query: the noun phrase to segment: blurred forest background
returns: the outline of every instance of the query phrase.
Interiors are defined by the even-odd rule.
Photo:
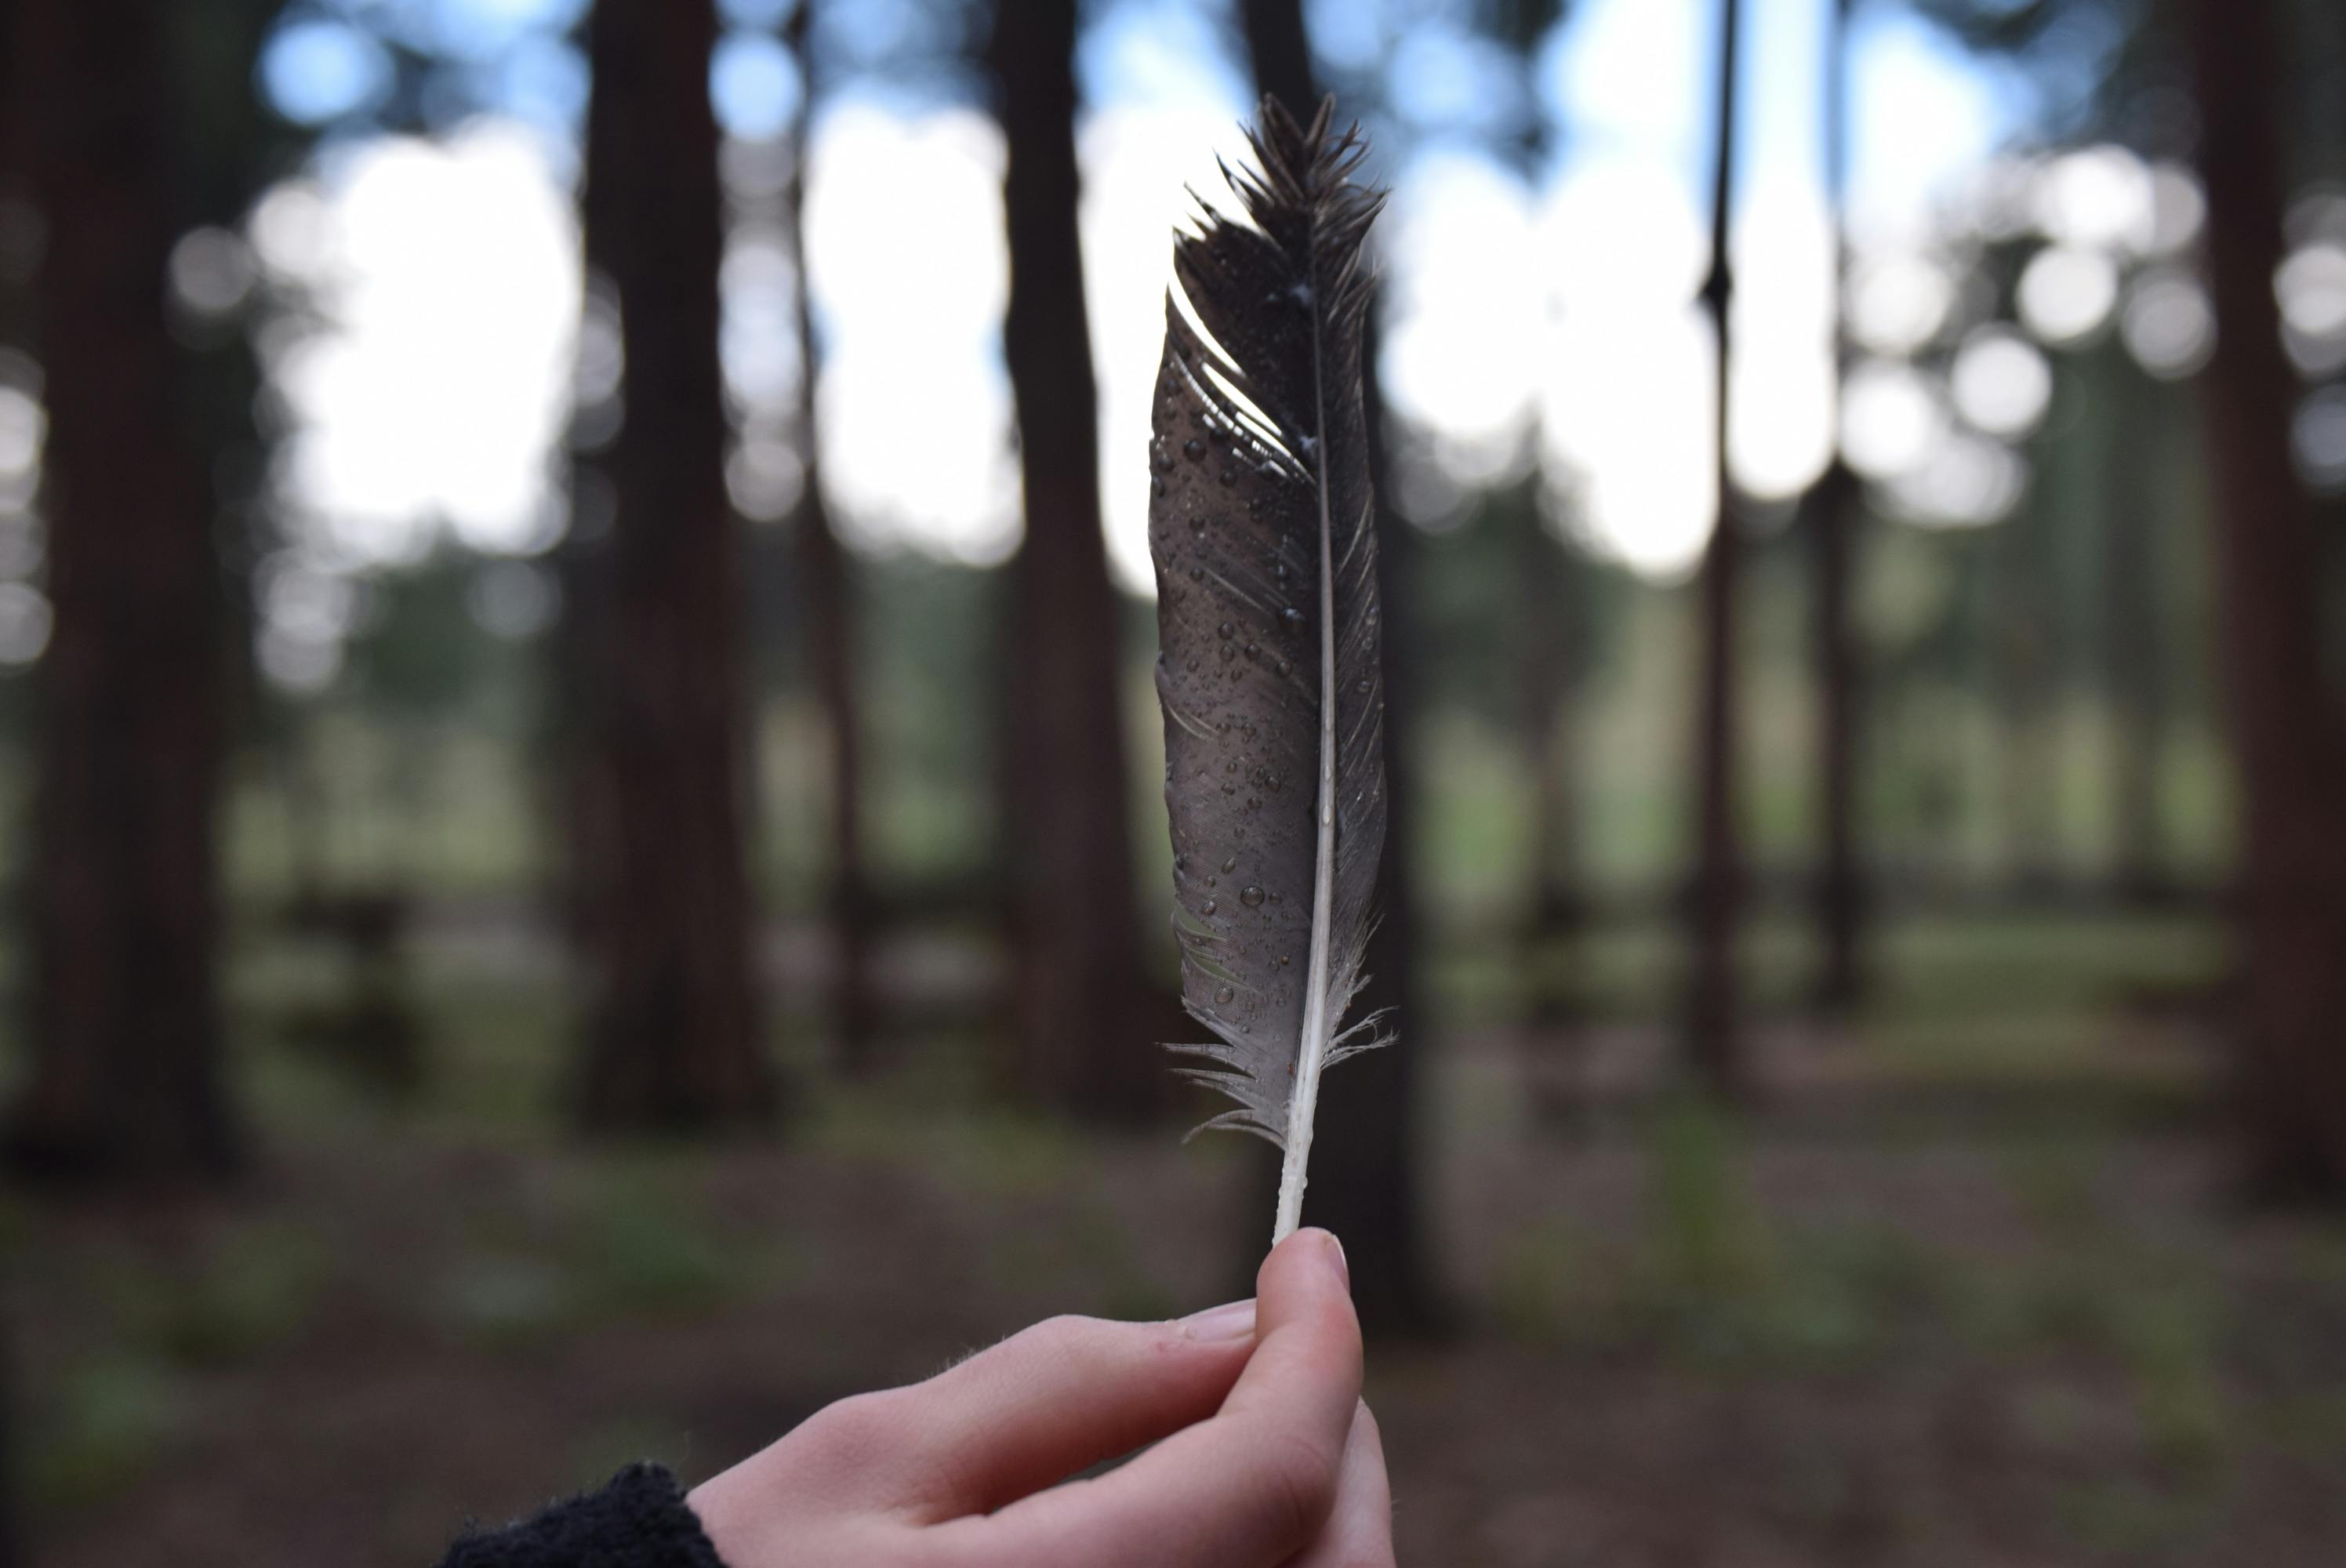
[[[464,1516],[503,1517],[649,1453],[698,1480],[841,1394],[908,1378],[1049,1311],[1170,1315],[1241,1292],[1270,1223],[1262,1150],[1175,1135],[1199,1114],[1150,1046],[1188,1029],[1175,1007],[1142,473],[1171,231],[1261,93],[1361,118],[1392,189],[1374,347],[1398,821],[1375,973],[1402,1042],[1331,1078],[1307,1214],[1349,1244],[1411,1564],[2334,1563],[2346,1522],[2346,11],[2321,0],[0,0],[0,856],[8,1166],[0,1561],[111,1567],[427,1563]]]

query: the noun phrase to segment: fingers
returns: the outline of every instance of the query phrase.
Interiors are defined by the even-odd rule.
[[[1327,1458],[1337,1459],[1361,1391],[1362,1346],[1342,1248],[1332,1235],[1317,1229],[1300,1232],[1272,1252],[1258,1273],[1258,1348],[1220,1412],[1222,1417],[1249,1417],[1271,1425],[1301,1418],[1304,1430],[1329,1440]]]
[[[1357,1407],[1343,1457],[1333,1509],[1318,1539],[1290,1568],[1394,1568],[1391,1496],[1379,1431],[1365,1403]]]
[[[1361,1387],[1361,1344],[1341,1249],[1325,1231],[1303,1231],[1275,1249],[1260,1272],[1255,1352],[1213,1419],[1185,1428],[1107,1477],[1027,1497],[989,1518],[949,1527],[1014,1561],[1041,1568],[1092,1568],[1107,1561],[1133,1568],[1272,1568],[1312,1543],[1330,1516]]]
[[[1254,1345],[1255,1303],[1239,1302],[1172,1323],[1127,1323],[1066,1316],[1034,1326],[924,1383],[887,1395],[906,1426],[904,1456],[913,1461],[912,1494],[897,1500],[929,1522],[988,1512],[1107,1459],[1117,1457],[1210,1416],[1227,1395]]]

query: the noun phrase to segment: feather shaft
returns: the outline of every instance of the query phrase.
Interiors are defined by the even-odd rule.
[[[1317,486],[1319,505],[1321,686],[1318,785],[1312,927],[1306,1008],[1299,1043],[1295,1088],[1291,1098],[1272,1241],[1274,1247],[1299,1228],[1316,1111],[1319,1080],[1334,1025],[1327,1007],[1336,840],[1336,726],[1337,718],[1334,576],[1329,489],[1324,478]],[[1315,404],[1320,419],[1314,432],[1314,451],[1325,452],[1326,390],[1319,332],[1312,333]]]

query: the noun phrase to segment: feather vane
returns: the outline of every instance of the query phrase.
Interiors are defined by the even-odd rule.
[[[1332,99],[1304,127],[1269,97],[1249,138],[1252,165],[1224,168],[1239,213],[1200,205],[1193,230],[1177,233],[1166,341],[1152,416],[1150,538],[1158,584],[1160,651],[1155,676],[1163,712],[1184,1009],[1214,1034],[1211,1043],[1171,1047],[1190,1064],[1176,1070],[1228,1095],[1237,1106],[1204,1125],[1261,1135],[1286,1152],[1274,1242],[1298,1226],[1321,1074],[1343,1058],[1382,1043],[1376,1016],[1342,1023],[1361,988],[1386,814],[1374,509],[1362,396],[1362,331],[1373,285],[1361,249],[1384,196],[1353,180],[1365,149],[1356,129],[1331,136]]]

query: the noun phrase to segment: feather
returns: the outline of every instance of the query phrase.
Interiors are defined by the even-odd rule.
[[[1177,232],[1164,355],[1153,412],[1150,547],[1158,586],[1158,688],[1165,719],[1166,779],[1185,1010],[1214,1034],[1212,1043],[1170,1047],[1189,1060],[1180,1074],[1226,1094],[1238,1106],[1204,1125],[1259,1134],[1285,1151],[1274,1243],[1298,1226],[1321,1074],[1345,1057],[1382,1043],[1375,1016],[1342,1024],[1361,986],[1386,812],[1374,513],[1362,387],[1362,329],[1373,283],[1360,251],[1384,196],[1352,181],[1364,150],[1356,128],[1331,136],[1331,98],[1304,128],[1268,97],[1249,138],[1254,167],[1223,168],[1243,218],[1200,204],[1194,231]]]

